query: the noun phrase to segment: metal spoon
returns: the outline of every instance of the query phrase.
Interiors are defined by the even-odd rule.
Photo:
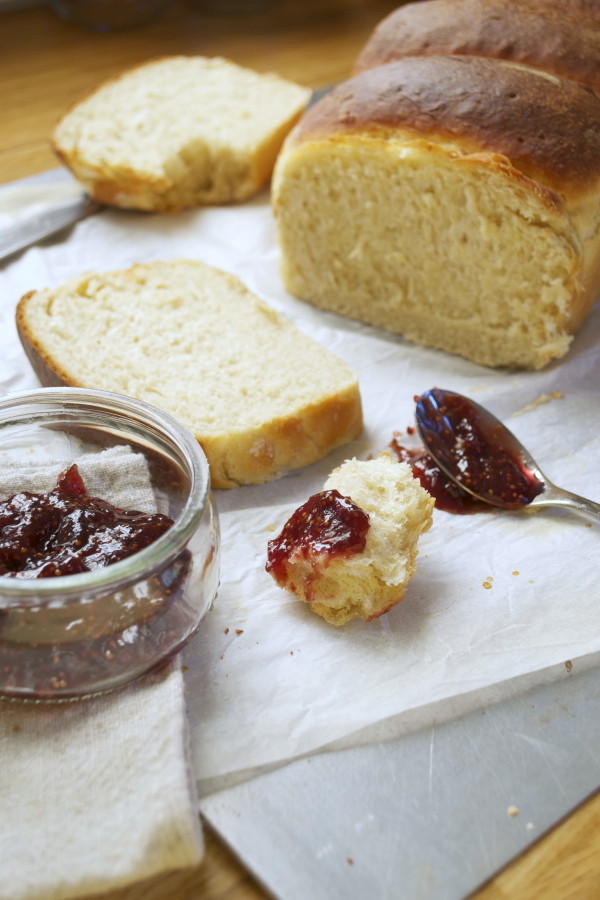
[[[543,473],[528,451],[504,424],[483,407],[463,395],[435,388],[424,393],[417,401],[416,418],[419,432],[427,450],[441,470],[467,492],[481,500],[495,506],[511,510],[549,506],[567,508],[600,522],[600,504],[557,487]]]

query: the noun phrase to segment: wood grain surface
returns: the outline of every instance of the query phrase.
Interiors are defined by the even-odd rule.
[[[175,53],[221,55],[260,71],[273,71],[315,89],[344,78],[374,25],[398,3],[370,3],[365,0],[279,0],[268,14],[237,16],[205,15],[197,4],[175,4],[166,15],[150,25],[102,35],[60,20],[46,7],[0,13],[0,182],[6,182],[54,167],[57,163],[48,146],[48,136],[57,118],[84,93],[104,79],[149,58]],[[595,900],[600,897],[600,795],[594,797],[475,895],[475,900]],[[196,869],[157,877],[98,898],[104,900],[264,900],[268,896],[215,834],[205,827],[207,850],[203,863]]]

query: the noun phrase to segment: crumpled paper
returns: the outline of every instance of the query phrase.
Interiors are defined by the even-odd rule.
[[[461,697],[476,705],[495,684],[517,689],[521,677],[560,671],[563,664],[600,650],[600,589],[595,571],[600,554],[600,526],[561,510],[513,513],[500,511],[461,517],[435,510],[433,527],[419,542],[418,569],[402,604],[369,625],[357,619],[340,628],[328,625],[294,596],[278,589],[264,570],[267,544],[296,506],[321,487],[330,471],[347,457],[365,458],[384,449],[396,432],[414,423],[414,395],[436,386],[468,394],[503,419],[528,448],[547,476],[561,486],[599,501],[600,311],[597,307],[577,335],[568,356],[539,372],[494,371],[313,308],[287,294],[280,280],[274,222],[266,191],[246,204],[162,216],[109,210],[79,223],[67,239],[31,249],[4,268],[1,275],[0,390],[18,390],[38,384],[17,341],[13,320],[15,303],[26,290],[54,286],[83,271],[117,269],[137,262],[186,257],[199,259],[239,276],[247,287],[344,360],[359,374],[366,423],[363,437],[312,466],[271,484],[216,492],[222,530],[222,575],[218,600],[186,652],[188,704],[194,749],[194,767],[202,789],[214,789],[240,773],[260,770],[360,733],[381,736],[384,722],[412,722],[414,728],[427,725],[426,717],[459,710]],[[543,394],[564,394],[517,417],[513,415]]]

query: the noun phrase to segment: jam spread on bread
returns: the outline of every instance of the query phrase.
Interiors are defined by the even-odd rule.
[[[287,581],[286,565],[288,561],[307,560],[321,567],[334,558],[344,557],[363,552],[366,544],[366,536],[370,526],[368,515],[350,500],[334,489],[321,492],[312,496],[292,514],[279,536],[268,543],[268,556],[266,569],[274,578],[278,585],[283,587]]]
[[[132,555],[154,542],[175,523],[167,516],[120,509],[101,499],[89,497],[75,463],[59,476],[57,486],[47,494],[19,492],[0,504],[0,575],[26,579],[54,577],[79,573],[107,566]]]
[[[417,404],[417,417],[428,447],[446,470],[453,473],[462,484],[480,497],[489,498],[489,503],[513,510],[522,509],[544,490],[544,484],[524,463],[518,442],[503,424],[485,410],[462,395],[435,388],[421,395]]]

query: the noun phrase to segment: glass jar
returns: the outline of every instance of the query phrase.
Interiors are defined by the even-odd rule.
[[[152,491],[175,524],[152,544],[132,556],[104,568],[72,575],[28,580],[8,576],[0,577],[0,696],[34,700],[71,699],[113,689],[152,670],[178,652],[194,634],[217,594],[219,571],[219,521],[212,501],[208,463],[200,446],[189,431],[168,414],[141,401],[106,392],[71,388],[48,388],[6,395],[0,402],[0,459],[66,460],[81,463],[81,457],[123,444],[146,458]]]

